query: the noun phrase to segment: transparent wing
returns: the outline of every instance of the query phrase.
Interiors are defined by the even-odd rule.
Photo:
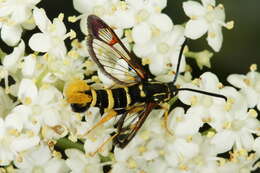
[[[142,109],[137,109],[137,112],[135,112],[134,108],[131,110],[123,114],[120,118],[116,124],[116,126],[118,130],[118,135],[114,139],[114,143],[120,147],[120,148],[124,148],[134,137],[142,126],[148,116],[152,110],[157,104],[152,102],[146,104],[142,107],[139,107]]]
[[[143,79],[147,79],[147,75],[139,64],[135,62],[135,59],[131,56],[129,52],[111,28],[106,24],[102,20],[96,16],[90,15],[88,18],[88,28],[89,32],[88,39],[88,47],[91,58],[95,61],[99,68],[105,75],[119,84],[125,85],[139,82]]]

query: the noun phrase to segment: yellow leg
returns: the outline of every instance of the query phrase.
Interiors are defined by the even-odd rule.
[[[169,128],[168,127],[168,117],[169,113],[168,115],[169,109],[169,104],[165,103],[164,104],[160,104],[161,108],[164,109],[164,125],[165,129],[168,134],[173,135],[173,134]]]
[[[117,112],[111,109],[112,110],[108,110],[106,115],[101,118],[93,127],[82,135],[79,136],[82,137],[83,137],[87,135],[91,132],[96,128],[101,125],[110,120],[114,117],[117,116]]]
[[[115,138],[118,134],[117,132],[116,134],[115,134],[104,141],[98,148],[95,152],[90,153],[90,154],[91,157],[96,156],[94,155],[98,152],[102,152],[104,146],[109,142]]]

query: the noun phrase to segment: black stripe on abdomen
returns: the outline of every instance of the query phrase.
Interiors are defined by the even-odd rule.
[[[126,93],[127,94],[124,88],[115,88],[117,89],[112,89],[112,91],[114,102],[114,108],[123,108],[127,107],[127,97]]]
[[[95,106],[98,107],[103,108],[107,108],[108,106],[108,95],[106,91],[107,90],[96,90],[97,97],[97,101]]]
[[[139,87],[139,83],[138,85],[134,85],[129,87],[128,90],[129,90],[128,92],[131,98],[131,102],[130,104],[132,105],[138,102],[143,102],[145,101],[145,97],[143,97],[141,96],[141,92]]]

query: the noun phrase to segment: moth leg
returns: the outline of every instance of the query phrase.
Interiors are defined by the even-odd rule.
[[[170,107],[168,103],[164,103],[159,105],[164,111],[164,117],[163,115],[164,119],[164,124],[163,122],[166,131],[169,135],[173,135],[173,134],[169,128],[168,125],[168,121],[169,111],[169,107]]]
[[[114,117],[118,115],[118,113],[114,110],[113,109],[106,111],[107,114],[100,119],[94,126],[82,135],[79,136],[83,137],[86,136],[90,133],[96,128],[101,125],[110,120]]]
[[[119,133],[116,133],[112,136],[111,136],[104,141],[98,148],[95,152],[90,153],[91,158],[92,157],[96,155],[96,153],[101,152],[102,152],[104,146],[115,138],[118,134]]]

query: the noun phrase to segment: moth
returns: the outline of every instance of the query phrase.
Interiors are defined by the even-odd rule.
[[[225,99],[227,99],[224,95],[188,88],[180,88],[176,87],[175,83],[179,74],[180,64],[182,55],[186,41],[183,44],[180,51],[176,70],[176,74],[172,82],[165,83],[156,81],[149,80],[148,74],[138,62],[136,57],[131,54],[110,26],[109,26],[100,18],[94,15],[89,15],[87,20],[88,32],[89,33],[87,43],[89,53],[91,58],[97,65],[99,69],[103,74],[116,83],[118,87],[103,89],[95,89],[90,86],[83,80],[77,80],[68,85],[65,92],[67,97],[67,101],[71,104],[72,110],[76,112],[84,112],[90,107],[98,107],[105,110],[106,114],[100,120],[92,129],[93,129],[113,118],[120,115],[120,116],[114,126],[117,130],[113,138],[114,144],[122,148],[124,148],[134,137],[142,126],[152,110],[157,107],[160,107],[166,109],[164,115],[167,121],[168,111],[164,105],[177,95],[178,92],[185,90],[195,92]]]

